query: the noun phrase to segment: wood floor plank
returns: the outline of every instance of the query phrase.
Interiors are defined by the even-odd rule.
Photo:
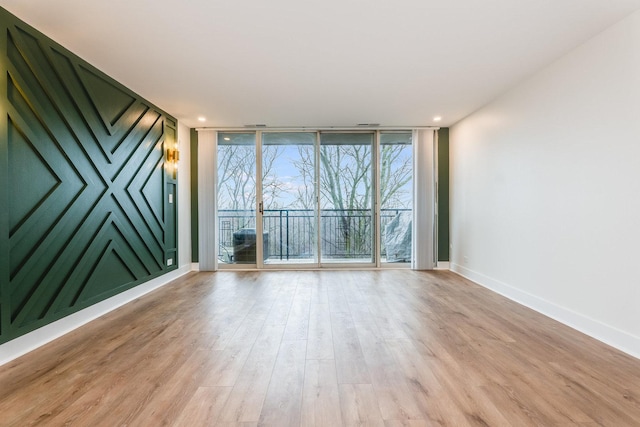
[[[334,359],[334,355],[333,338],[331,324],[331,318],[329,304],[311,304],[310,307],[307,352],[307,359]]]
[[[286,325],[295,295],[296,289],[295,283],[290,283],[290,282],[283,286],[277,296],[274,304],[266,320],[266,324],[279,324]]]
[[[267,324],[264,328],[252,348],[251,353],[236,382],[220,417],[220,422],[230,423],[255,422],[259,420],[266,394],[270,383],[285,327],[285,324]]]
[[[212,351],[210,356],[211,366],[206,369],[203,373],[203,378],[202,385],[206,387],[218,387],[233,386],[243,367],[250,352],[250,346],[239,346],[220,351]]]
[[[421,420],[386,420],[384,424],[387,427],[429,427],[435,425],[430,423],[425,420],[419,419]],[[456,425],[455,423],[451,425]]]
[[[356,328],[364,357],[381,413],[383,420],[399,420],[422,419],[423,415],[420,410],[402,370],[389,349],[386,341],[380,338],[375,330],[364,327]]]
[[[379,409],[375,393],[371,384],[340,384],[339,389],[340,400],[343,423],[345,427],[361,426],[384,427],[384,421]]]
[[[128,424],[137,417],[164,386],[169,378],[186,363],[190,355],[181,345],[180,331],[184,328],[182,322],[176,322],[160,332],[142,348],[141,355],[122,361],[119,365],[109,364],[102,373],[94,372],[98,380],[90,387],[84,387],[78,399],[68,406],[62,406],[53,411],[48,411],[47,415],[53,417],[48,421],[53,425],[64,425],[74,423],[78,425],[99,425],[109,419],[117,423]],[[178,345],[174,347],[166,343],[178,341]],[[90,382],[90,378],[85,375],[84,380]],[[42,416],[38,422],[46,422]]]
[[[199,387],[185,406],[172,425],[175,427],[186,427],[215,425],[231,392],[232,387]]]
[[[334,351],[336,363],[338,380],[339,384],[351,383],[352,384],[360,384],[371,383],[371,379],[360,344],[354,323],[349,312],[340,312],[331,312],[331,326],[332,330]]]
[[[409,340],[385,341],[400,368],[405,379],[420,410],[423,419],[431,425],[463,425],[467,424],[464,414],[456,404],[452,404],[451,398],[434,374],[434,367],[441,363],[437,357],[447,358],[447,355],[439,354],[420,346]]]
[[[170,374],[165,383],[149,401],[131,424],[144,424],[157,426],[170,425],[180,416],[184,408],[198,391],[204,389],[199,386],[202,373],[208,365],[209,351],[200,349],[191,354],[174,372]],[[230,390],[219,390],[222,388],[212,388],[206,392],[212,392],[216,402],[224,397],[228,396]],[[219,407],[216,408],[215,414],[219,414]]]
[[[309,321],[311,294],[311,289],[299,286],[294,297],[288,317],[284,334],[283,339],[288,341],[295,340],[306,340],[309,332]]]
[[[320,304],[329,305],[328,285],[322,281],[319,272],[313,272],[309,277],[311,281],[311,288],[312,292],[311,297],[311,304]]]
[[[640,419],[640,361],[447,271],[421,272],[407,270],[341,271],[294,271],[193,273],[118,309],[0,368],[0,426],[155,426],[170,425],[247,427],[258,426],[362,426],[408,427],[435,426],[637,426]]]
[[[250,351],[265,323],[266,316],[261,316],[247,315],[236,331],[226,344],[224,350],[216,351],[212,351],[211,358],[213,362],[204,374],[203,385],[209,387],[220,386],[233,386],[249,355]]]
[[[278,427],[299,426],[301,418],[301,408],[306,358],[306,341],[302,340],[295,341],[283,341],[280,347],[277,360],[273,370],[272,379],[269,386],[259,420],[259,425]]]
[[[342,424],[342,420],[339,395],[339,391],[334,360],[307,360],[305,369],[301,421],[300,425],[303,427],[340,427]]]
[[[258,422],[226,422],[222,421],[215,424],[215,427],[258,427]]]
[[[331,313],[348,313],[349,311],[348,302],[345,295],[343,287],[344,283],[349,280],[348,276],[335,271],[320,271],[321,282],[328,285],[327,291]]]

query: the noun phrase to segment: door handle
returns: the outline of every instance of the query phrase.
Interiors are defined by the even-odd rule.
[[[263,202],[260,202],[259,205],[259,213],[262,214],[263,214],[264,210],[263,212]]]

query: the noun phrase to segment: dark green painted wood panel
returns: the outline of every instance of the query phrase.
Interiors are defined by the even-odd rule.
[[[450,254],[449,245],[449,151],[449,128],[441,128],[438,132],[438,261],[445,262],[449,261]]]
[[[177,184],[165,167],[166,149],[175,145],[177,121],[4,10],[0,8],[0,84],[1,88],[0,150],[0,343],[4,342],[177,268]]]
[[[7,42],[7,30],[5,24],[5,14],[3,9],[0,9],[0,103],[0,212],[0,343],[4,342],[9,335],[10,315],[5,303],[8,299],[9,243],[8,237],[9,223],[9,190],[7,184],[9,182],[8,149],[8,141],[6,136],[8,133],[8,126],[7,113],[5,108],[7,93],[7,59],[5,54]]]

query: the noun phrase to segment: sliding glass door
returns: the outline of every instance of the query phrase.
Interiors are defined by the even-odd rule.
[[[412,149],[410,132],[335,132],[331,131],[297,132],[219,132],[217,142],[217,195],[218,263],[223,266],[237,264],[253,267],[291,266],[356,265],[371,266],[391,263],[398,264],[411,262],[412,208]]]
[[[321,263],[361,263],[370,264],[374,262],[375,248],[373,244],[374,216],[372,201],[374,193],[373,172],[373,161],[374,133],[344,133],[322,132],[320,139],[320,215]]]
[[[412,230],[413,208],[413,161],[412,132],[380,132],[379,160],[380,192],[379,190],[380,220],[380,263],[393,263],[410,264],[412,257]]]
[[[230,264],[256,264],[257,258],[257,246],[259,242],[256,232],[256,206],[257,198],[256,191],[257,187],[256,172],[256,135],[254,131],[245,133],[219,133],[217,144],[217,179],[218,261],[219,265]]]
[[[264,257],[264,265],[284,265],[317,264],[317,201],[315,183],[316,170],[315,149],[317,136],[316,132],[263,132],[262,140],[262,215],[264,246],[267,252]]]

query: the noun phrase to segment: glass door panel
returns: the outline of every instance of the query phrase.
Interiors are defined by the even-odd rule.
[[[256,264],[257,256],[256,215],[256,136],[255,132],[239,133],[226,133],[218,132],[217,151],[217,201],[218,223],[218,261],[220,265],[227,264]]]
[[[316,132],[264,132],[262,136],[262,180],[264,255],[264,265],[302,264],[317,263],[317,207],[317,200],[315,186],[316,163],[315,156]]]
[[[411,132],[381,132],[380,137],[380,203],[381,263],[410,263],[412,258],[412,222],[413,190],[412,183],[413,165],[412,136]]]
[[[373,149],[374,133],[323,133],[320,139],[320,219],[321,263],[373,263],[375,254],[373,242],[374,220],[372,201],[374,193],[373,178]]]

